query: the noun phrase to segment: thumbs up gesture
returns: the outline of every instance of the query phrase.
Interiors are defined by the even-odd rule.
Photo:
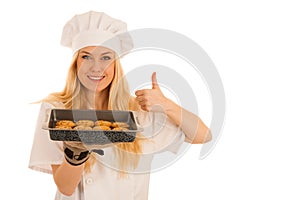
[[[168,104],[168,100],[163,94],[158,84],[156,76],[156,72],[153,72],[152,75],[152,88],[150,89],[146,89],[138,90],[135,92],[137,101],[143,110],[147,111],[162,110],[166,110],[166,105]]]

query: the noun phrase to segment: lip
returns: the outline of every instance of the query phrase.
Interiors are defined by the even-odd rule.
[[[99,82],[105,78],[105,76],[99,76],[87,75],[88,79],[95,82]]]

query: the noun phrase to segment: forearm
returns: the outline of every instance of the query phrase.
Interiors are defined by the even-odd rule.
[[[186,110],[172,101],[168,99],[164,107],[165,107],[165,111],[167,115],[175,124],[181,128],[184,133],[186,137],[186,140],[191,143],[204,143],[210,141],[212,136],[210,130],[198,116]]]
[[[52,165],[53,175],[53,177],[59,191],[63,194],[69,196],[73,194],[80,181],[81,181],[82,175],[84,168],[84,164],[77,166],[70,165],[69,163],[64,160],[64,162],[60,165]]]

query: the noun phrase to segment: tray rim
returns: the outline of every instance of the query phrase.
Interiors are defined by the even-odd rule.
[[[127,130],[87,130],[81,129],[83,130],[77,129],[79,130],[73,129],[62,129],[56,128],[42,127],[42,129],[47,130],[60,131],[71,132],[69,131],[84,132],[82,131],[87,132],[100,132],[98,133],[103,132],[126,132],[124,133],[129,132],[139,132],[143,131],[143,128],[139,128],[135,130],[131,129]]]
[[[50,131],[61,131],[72,132],[70,131],[82,132],[82,131],[95,133],[108,132],[112,132],[110,133],[117,132],[122,132],[126,133],[135,132],[142,132],[144,129],[141,127],[136,118],[137,118],[134,113],[134,111],[128,110],[106,110],[80,109],[72,109],[56,108],[52,108],[49,113],[48,119],[47,122],[47,126],[42,126],[42,129]],[[132,119],[137,129],[121,130],[82,130],[68,129],[50,128],[49,125],[51,115],[54,110],[61,111],[69,111],[88,112],[107,112],[105,113],[117,112],[130,113],[128,114],[132,115]]]

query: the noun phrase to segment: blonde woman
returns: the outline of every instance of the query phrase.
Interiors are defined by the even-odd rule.
[[[152,74],[152,89],[148,89],[136,91],[136,97],[131,96],[119,59],[121,55],[132,48],[132,44],[129,35],[119,33],[126,33],[126,24],[103,13],[91,11],[74,17],[65,25],[62,37],[62,45],[72,48],[74,54],[63,91],[51,94],[42,101],[41,108],[35,133],[29,167],[32,169],[52,174],[57,188],[55,199],[94,200],[104,199],[109,200],[148,200],[149,173],[152,157],[156,152],[169,151],[176,153],[183,142],[196,143],[204,143],[212,138],[209,130],[199,117],[187,111],[164,96],[160,89],[156,79],[156,73]],[[88,146],[78,142],[67,142],[51,141],[48,136],[48,132],[42,128],[48,118],[49,110],[54,108],[107,110],[132,110],[139,119],[140,125],[144,127],[144,131],[138,134],[134,142],[128,143],[120,143],[102,147],[104,155],[93,152]],[[152,108],[158,105],[164,111],[152,112]],[[75,155],[82,155],[78,157],[68,155],[68,152]]]

